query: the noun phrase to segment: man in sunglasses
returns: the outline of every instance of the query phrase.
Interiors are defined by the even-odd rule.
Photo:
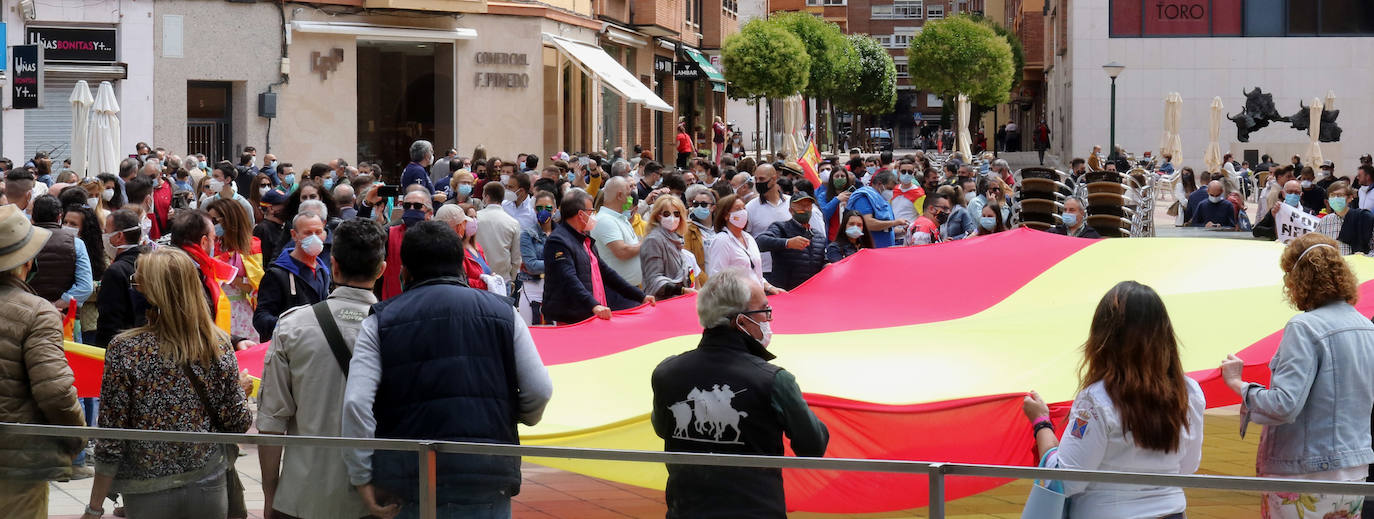
[[[406,193],[400,204],[403,210],[400,223],[392,225],[387,229],[388,238],[386,244],[386,264],[382,277],[377,283],[378,298],[384,300],[399,295],[402,291],[400,251],[402,242],[407,229],[432,218],[432,207],[429,202],[430,196],[428,192],[420,187]]]
[[[768,361],[776,357],[768,351],[773,315],[763,288],[750,272],[730,268],[712,276],[696,298],[697,313],[704,330],[698,347],[660,362],[652,375],[653,403],[651,421],[656,433],[665,440],[664,451],[784,456],[784,433],[797,456],[823,457],[828,443],[828,428],[809,409],[793,375]],[[781,470],[773,469],[669,465],[666,498],[669,517],[783,517],[786,511]]]

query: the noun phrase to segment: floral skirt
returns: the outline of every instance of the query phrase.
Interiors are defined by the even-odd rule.
[[[1261,519],[1360,519],[1364,496],[1355,496],[1277,492],[1277,493],[1261,493]]]
[[[261,341],[252,321],[254,310],[253,304],[245,294],[236,288],[227,285],[222,288],[230,303],[231,319],[231,334],[255,341]]]

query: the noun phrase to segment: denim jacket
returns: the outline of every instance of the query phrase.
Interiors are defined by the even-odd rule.
[[[1270,389],[1253,383],[1244,392],[1243,423],[1251,421],[1264,425],[1257,453],[1257,473],[1263,475],[1282,475],[1321,472],[1374,463],[1374,452],[1371,448],[1370,412],[1374,402],[1374,354],[1374,324],[1346,302],[1334,302],[1293,317],[1286,325],[1281,342],[1270,364],[1272,375]]]

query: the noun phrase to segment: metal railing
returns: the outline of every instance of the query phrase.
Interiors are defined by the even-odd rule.
[[[920,461],[792,457],[690,453],[435,441],[166,431],[157,431],[8,423],[0,421],[0,438],[10,434],[58,437],[203,443],[227,443],[282,446],[306,446],[347,449],[366,449],[416,452],[420,462],[418,475],[420,518],[435,519],[436,493],[436,454],[471,454],[731,467],[826,470],[928,475],[930,519],[944,519],[946,506],[945,479],[954,476],[1075,481],[1255,492],[1292,492],[1341,495],[1374,495],[1374,483],[1338,482],[1240,476],[1160,474]]]

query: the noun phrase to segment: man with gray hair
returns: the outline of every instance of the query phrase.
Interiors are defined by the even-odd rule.
[[[410,146],[409,151],[410,162],[403,171],[401,182],[402,187],[418,184],[424,187],[428,192],[434,192],[427,167],[433,162],[433,145],[427,140],[417,140]]]
[[[259,287],[259,300],[253,316],[253,324],[260,337],[272,337],[279,317],[287,310],[297,306],[314,304],[323,300],[329,295],[330,271],[328,265],[320,259],[324,251],[326,234],[325,219],[317,214],[313,201],[302,202],[300,213],[292,220],[291,241],[266,270]]]
[[[653,403],[651,421],[656,432],[665,442],[664,451],[783,456],[784,433],[797,456],[823,457],[828,443],[828,430],[807,405],[793,375],[768,361],[776,357],[767,350],[771,337],[772,312],[763,289],[750,272],[731,268],[710,277],[696,299],[698,318],[704,330],[698,347],[660,362],[652,374]],[[773,469],[669,465],[666,498],[669,517],[783,517],[786,511],[781,470]]]

